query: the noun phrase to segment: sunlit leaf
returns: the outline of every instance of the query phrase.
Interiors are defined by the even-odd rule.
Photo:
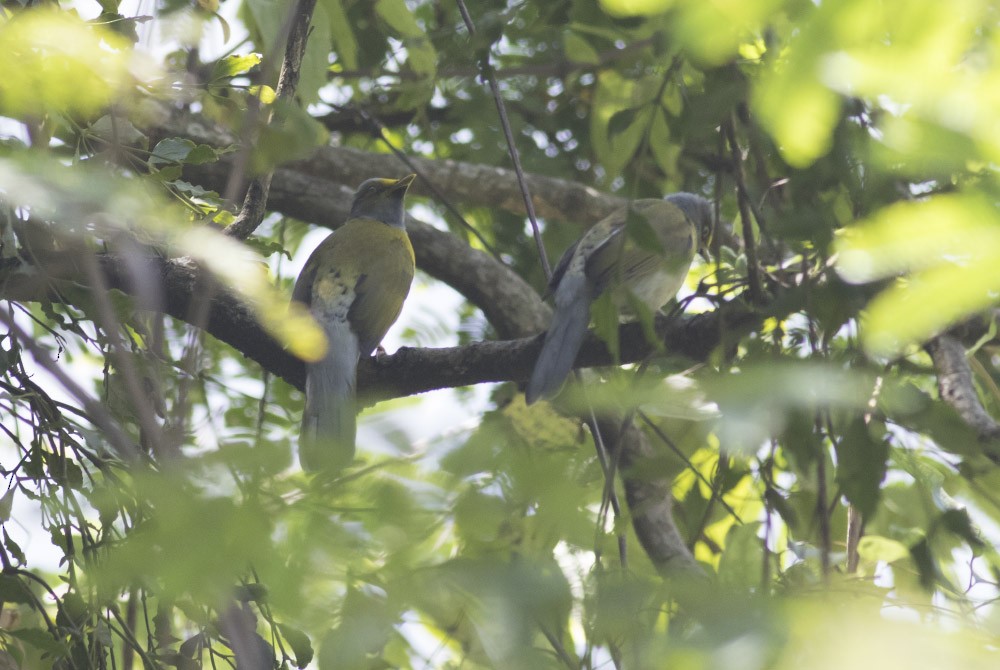
[[[675,4],[675,0],[601,0],[601,5],[603,9],[613,16],[621,17],[650,15],[662,13],[669,9]]]
[[[408,58],[407,62],[416,73],[430,77],[435,74],[437,65],[437,55],[433,45],[419,25],[403,0],[378,0],[375,5],[375,9],[381,18],[388,23],[395,33],[402,37],[407,50]]]
[[[925,340],[941,329],[996,302],[1000,297],[1000,215],[988,204],[973,196],[954,195],[936,197],[924,201],[899,203],[881,211],[864,224],[845,230],[838,244],[839,252],[838,269],[846,280],[862,282],[909,271],[909,275],[897,281],[870,304],[862,333],[866,344],[873,352],[889,355],[902,351],[905,347]]]
[[[88,24],[66,12],[40,8],[19,12],[15,17],[0,24],[0,70],[4,73],[0,80],[0,113],[15,117],[41,116],[49,112],[89,115],[99,111],[121,95],[137,70],[138,59],[130,52],[131,43],[125,37],[99,26]]]
[[[292,304],[272,286],[261,259],[247,247],[211,228],[192,224],[187,213],[176,205],[165,201],[158,193],[134,180],[117,178],[99,170],[78,166],[71,168],[38,157],[18,161],[0,160],[0,183],[10,201],[32,208],[35,215],[59,222],[66,234],[79,234],[92,222],[100,222],[107,234],[113,231],[137,231],[176,254],[196,259],[217,276],[224,287],[233,291],[252,308],[264,328],[296,355],[308,360],[315,360],[323,355],[326,345],[324,334],[302,305]]]
[[[225,57],[216,62],[211,75],[212,80],[224,79],[246,73],[261,62],[262,58],[261,54],[255,53],[242,55],[236,54]]]
[[[296,98],[304,104],[315,102],[318,98],[319,87],[325,85],[330,45],[330,20],[324,3],[317,3],[314,10],[308,39],[300,70],[300,77],[296,90]],[[277,51],[277,43],[283,29],[297,5],[275,0],[249,0],[246,5],[253,23],[253,28],[259,32],[265,47],[265,53]]]
[[[889,563],[909,557],[909,551],[907,547],[898,541],[875,535],[866,535],[860,541],[858,547],[858,553],[865,560],[874,562],[881,561]]]
[[[342,0],[322,0],[329,17],[331,35],[338,58],[339,64],[348,69],[357,69],[358,45],[354,33],[354,29],[349,20],[343,6]]]
[[[704,378],[702,384],[708,398],[716,402],[721,413],[720,438],[726,449],[742,449],[755,450],[765,439],[782,431],[790,410],[798,408],[809,410],[820,408],[852,408],[860,410],[865,407],[874,387],[874,376],[866,372],[840,368],[815,362],[776,359],[771,362],[760,361],[733,373]]]

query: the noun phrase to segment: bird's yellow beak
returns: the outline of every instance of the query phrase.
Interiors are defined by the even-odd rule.
[[[415,174],[410,174],[398,180],[393,185],[390,190],[394,192],[401,190],[405,191],[414,180],[416,179],[417,175]]]

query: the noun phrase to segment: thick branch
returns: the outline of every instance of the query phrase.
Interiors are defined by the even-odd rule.
[[[657,451],[650,442],[648,436],[630,421],[614,448],[619,451],[619,465],[634,529],[644,550],[654,564],[662,573],[671,575],[690,574],[704,575],[677,529],[672,517],[672,479],[650,476],[645,472],[656,471]],[[614,420],[600,420],[599,424],[602,435],[607,439],[614,439],[621,431],[621,422]]]
[[[413,164],[418,172],[437,186],[449,200],[504,210],[524,215],[524,204],[514,171],[487,165],[450,160],[436,160],[412,157]],[[623,199],[571,181],[528,173],[526,177],[536,214],[543,218],[569,221],[588,227],[625,203]],[[372,153],[348,147],[327,146],[319,149],[309,158],[285,164],[284,168],[304,176],[309,175],[328,183],[354,186],[374,175],[389,177],[401,177],[410,170],[391,154]],[[164,109],[164,115],[150,131],[164,137],[185,137],[197,142],[218,146],[235,144],[238,139],[213,126],[197,115],[177,113],[169,114]],[[421,188],[419,179],[410,190],[411,194],[428,195]]]
[[[362,360],[359,370],[359,393],[374,401],[487,382],[524,381],[528,377],[542,342],[538,336],[512,340],[480,342],[459,347],[437,348],[402,348],[396,354]],[[158,278],[156,305],[139,305],[144,308],[155,308],[184,321],[191,321],[191,307],[204,293],[212,278],[194,266],[153,257],[126,260],[112,256],[101,256],[100,265],[108,285],[136,296],[149,295],[149,277]],[[304,382],[304,365],[285,351],[257,325],[253,313],[230,294],[221,289],[213,292],[206,331],[301,390]],[[756,321],[754,316],[735,304],[711,313],[674,319],[661,318],[656,326],[667,350],[701,361],[719,344],[719,333],[735,334]],[[22,301],[57,300],[61,297],[50,292],[51,280],[72,280],[77,287],[84,276],[72,255],[47,257],[46,268],[59,268],[56,274],[45,276],[34,268],[27,269],[11,266],[0,274],[1,298]],[[656,350],[647,342],[638,323],[621,326],[621,362],[642,361]],[[601,341],[589,335],[577,358],[577,368],[612,365],[615,361]],[[141,292],[136,282],[141,274],[146,283]]]
[[[926,345],[934,363],[938,378],[938,385],[941,398],[953,408],[967,425],[976,431],[981,440],[987,441],[1000,438],[1000,425],[986,410],[980,400],[974,384],[971,370],[964,347],[960,341],[949,335],[940,335]]]

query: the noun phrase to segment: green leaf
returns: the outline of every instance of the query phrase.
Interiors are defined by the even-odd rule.
[[[5,528],[3,531],[3,539],[4,545],[11,556],[17,565],[22,566],[26,564],[26,558],[24,552],[20,546],[10,538]]]
[[[929,590],[933,588],[938,579],[939,573],[937,562],[934,557],[929,544],[926,538],[922,538],[911,546],[909,549],[910,556],[916,565],[920,583],[924,589]]]
[[[215,63],[210,79],[213,82],[224,79],[247,73],[262,62],[262,58],[261,54],[255,53],[243,55],[236,54],[224,57]]]
[[[836,479],[844,495],[861,513],[864,519],[870,519],[876,512],[880,497],[880,486],[886,475],[889,450],[885,437],[872,434],[878,424],[868,425],[862,416],[856,416],[836,443],[837,464]]]
[[[314,656],[314,651],[309,638],[305,633],[298,629],[287,625],[278,623],[278,628],[282,636],[291,648],[295,659],[295,663],[298,668],[305,668],[312,660]]]
[[[612,291],[605,291],[591,304],[591,314],[594,324],[594,332],[606,345],[615,360],[619,359],[620,350],[619,333],[619,310],[614,301]]]
[[[838,270],[847,281],[863,282],[903,272],[910,272],[871,302],[862,330],[865,345],[875,354],[896,355],[907,347],[922,342],[951,324],[996,302],[996,294],[1000,289],[1000,216],[990,203],[974,195],[948,195],[917,202],[904,202],[885,208],[863,224],[844,230],[838,243]]]
[[[162,140],[155,146],[148,160],[149,164],[154,167],[166,163],[178,163],[183,162],[188,155],[194,149],[196,145],[193,141],[186,139],[173,137]]]
[[[682,148],[680,144],[672,141],[670,130],[665,109],[658,108],[654,111],[654,115],[650,130],[649,144],[650,150],[662,172],[667,175],[672,175],[678,173],[678,161],[682,152]]]
[[[252,156],[253,170],[257,173],[264,172],[279,164],[308,156],[327,141],[329,134],[327,130],[303,108],[297,104],[280,101],[276,101],[274,105],[276,122],[263,128]]]
[[[741,591],[754,588],[760,585],[762,572],[762,540],[758,536],[761,525],[758,521],[741,525],[733,525],[727,533],[725,541],[725,550],[720,558],[719,569],[719,578],[722,583]]]
[[[403,41],[407,51],[407,63],[416,73],[430,77],[434,75],[436,71],[437,55],[432,43],[427,37],[408,8],[403,0],[378,0],[375,6],[376,12]]]
[[[626,233],[636,246],[643,250],[657,254],[661,254],[664,250],[663,244],[649,220],[644,216],[630,208],[627,214],[625,223]]]
[[[51,655],[57,658],[63,658],[69,655],[69,647],[61,641],[53,638],[52,634],[45,630],[34,628],[24,628],[15,630],[6,631],[7,634]]]
[[[658,89],[652,78],[645,78],[638,81],[625,78],[613,70],[606,70],[599,73],[590,116],[590,134],[594,152],[604,167],[609,178],[617,177],[623,167],[629,163],[641,143],[643,133],[653,108],[649,103]]]
[[[944,528],[965,540],[969,545],[975,548],[981,548],[985,546],[982,536],[975,527],[967,509],[949,509],[942,514],[938,520]]]
[[[600,0],[601,7],[609,14],[616,17],[625,17],[646,16],[664,13],[668,10],[675,4],[675,0]]]
[[[82,218],[93,217],[101,221],[98,235],[116,231],[134,235],[138,229],[146,241],[168,248],[176,255],[194,258],[215,274],[224,285],[235,291],[254,313],[264,328],[295,355],[307,360],[315,360],[325,353],[326,341],[322,331],[302,305],[288,303],[288,299],[273,287],[261,259],[244,245],[205,225],[193,225],[188,212],[151,189],[137,188],[136,180],[113,176],[95,165],[66,166],[57,160],[27,154],[16,159],[0,159],[0,182],[5,185],[9,201],[29,206],[38,217],[54,220],[60,233],[70,236],[78,234],[77,227]]]
[[[310,28],[310,32],[300,70],[300,77],[296,90],[296,98],[306,105],[318,101],[318,90],[327,83],[328,55],[331,43],[330,34],[330,21],[324,4],[318,3],[315,7]],[[286,23],[289,13],[296,5],[280,0],[247,0],[246,6],[250,15],[251,28],[256,29],[263,40],[265,53],[276,51],[279,32]]]
[[[846,370],[836,366],[812,361],[763,357],[755,361],[744,363],[740,369],[730,374],[706,376],[700,380],[706,394],[719,405],[722,415],[720,427],[720,440],[730,449],[756,450],[762,442],[782,432],[795,410],[814,411],[819,408],[851,409],[863,411],[875,385],[875,376],[867,371]]]
[[[567,30],[563,35],[563,50],[566,57],[570,62],[595,65],[600,63],[600,57],[598,53],[585,38],[577,33]]]
[[[358,66],[358,46],[351,23],[345,11],[341,0],[321,0],[329,17],[329,22],[332,41],[338,57],[338,63],[348,70],[355,70]]]
[[[608,125],[608,135],[609,141],[614,142],[624,133],[630,130],[636,122],[639,109],[627,108],[614,113],[609,120]]]
[[[893,539],[875,535],[867,535],[861,538],[858,547],[858,553],[865,561],[891,563],[908,557],[910,553],[905,545]]]
[[[6,491],[0,499],[0,523],[8,521],[11,516],[12,507],[16,489],[12,487]]]
[[[0,574],[0,601],[9,603],[30,604],[34,604],[35,600],[28,587],[20,577],[10,574]]]
[[[103,110],[114,100],[125,99],[132,75],[130,69],[132,59],[129,39],[98,25],[87,24],[69,12],[43,9],[23,11],[13,20],[5,20],[0,25],[0,79],[0,114],[17,118],[42,117],[52,112],[89,116]]]

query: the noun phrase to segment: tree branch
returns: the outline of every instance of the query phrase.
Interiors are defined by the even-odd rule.
[[[938,386],[941,398],[955,410],[964,422],[976,431],[981,440],[988,441],[1000,438],[1000,425],[986,410],[980,400],[974,384],[971,368],[966,357],[966,350],[960,341],[950,335],[940,335],[929,342],[926,347],[932,358],[938,377]]]
[[[359,394],[371,402],[436,390],[492,382],[523,382],[528,378],[542,343],[540,336],[501,341],[485,341],[457,347],[435,348],[402,348],[396,354],[362,359],[358,373]],[[211,280],[207,273],[188,263],[153,257],[125,259],[105,254],[98,259],[108,286],[136,296],[141,309],[160,309],[181,321],[190,322],[192,306],[202,297],[205,282]],[[303,362],[283,350],[257,323],[252,312],[228,292],[219,289],[212,298],[205,331],[301,390],[305,379]],[[755,316],[739,304],[729,304],[714,312],[679,318],[660,317],[655,326],[665,349],[701,361],[719,345],[719,332],[731,334],[743,331],[757,321]],[[61,300],[51,289],[53,282],[72,281],[78,288],[86,277],[73,254],[52,254],[45,257],[43,273],[37,267],[9,264],[0,270],[0,298],[19,301]],[[624,363],[642,361],[657,350],[646,339],[640,324],[632,323],[620,327],[620,360]],[[615,360],[597,336],[588,335],[577,358],[576,368],[615,365]],[[157,305],[146,305],[137,289],[133,273],[141,267],[147,281],[152,276],[159,284]]]
[[[279,103],[292,104],[298,82],[309,33],[309,27],[315,6],[317,0],[297,0],[288,21],[287,38],[281,69],[276,88],[276,98]],[[273,171],[269,171],[253,178],[247,188],[243,205],[235,221],[224,230],[225,234],[240,239],[247,239],[259,226],[264,218]]]

